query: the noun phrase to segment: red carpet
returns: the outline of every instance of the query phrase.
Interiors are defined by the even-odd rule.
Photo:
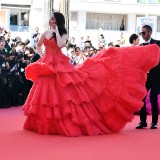
[[[40,135],[34,132],[30,131],[23,130],[22,128],[25,118],[22,111],[21,111],[20,107],[13,107],[6,109],[0,109],[0,160],[160,160],[160,124],[158,130],[152,130],[148,128],[141,130],[136,130],[135,127],[139,120],[139,116],[135,116],[135,117],[132,123],[127,124],[125,128],[119,133],[115,133],[107,135],[99,136],[87,137],[79,137],[73,138],[60,136],[50,135]],[[148,116],[148,125],[151,121],[151,116]]]

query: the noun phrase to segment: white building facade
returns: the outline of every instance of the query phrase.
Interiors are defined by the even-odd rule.
[[[153,17],[152,22],[154,25],[154,38],[160,39],[160,14],[159,10],[160,8],[160,4],[159,0],[70,0],[70,24],[69,37],[75,37],[77,40],[81,37],[89,36],[96,42],[100,33],[103,33],[106,39],[107,43],[116,41],[116,40],[120,39],[120,29],[121,25],[123,26],[121,29],[126,40],[126,45],[128,42],[128,38],[132,33],[136,33],[138,24],[137,17]],[[14,3],[10,0],[1,0],[1,11],[5,9],[7,10],[9,16],[9,22],[6,27],[12,31],[16,34],[21,32],[31,33],[35,27],[39,27],[41,32],[44,32],[45,29],[44,26],[45,17],[44,12],[44,0],[14,0]],[[54,0],[54,10],[57,11],[59,10],[59,0]]]

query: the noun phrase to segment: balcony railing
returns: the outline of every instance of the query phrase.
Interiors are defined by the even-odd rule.
[[[20,32],[28,32],[32,30],[33,30],[33,28],[29,26],[13,25],[10,25],[10,29],[11,31]]]

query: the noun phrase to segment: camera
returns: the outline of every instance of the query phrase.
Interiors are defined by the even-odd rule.
[[[6,35],[8,33],[5,29],[4,31]]]

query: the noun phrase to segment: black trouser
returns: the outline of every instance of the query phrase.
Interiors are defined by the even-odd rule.
[[[147,77],[146,87],[148,92],[150,89],[150,101],[152,109],[152,123],[158,123],[158,112],[159,114],[158,109],[158,96],[160,89],[160,81],[159,83],[155,81],[155,83],[152,79],[148,78]],[[144,105],[140,111],[140,118],[141,122],[144,122],[145,124],[147,116],[146,109],[146,101],[145,103],[146,98],[146,96],[143,101],[144,103]]]

